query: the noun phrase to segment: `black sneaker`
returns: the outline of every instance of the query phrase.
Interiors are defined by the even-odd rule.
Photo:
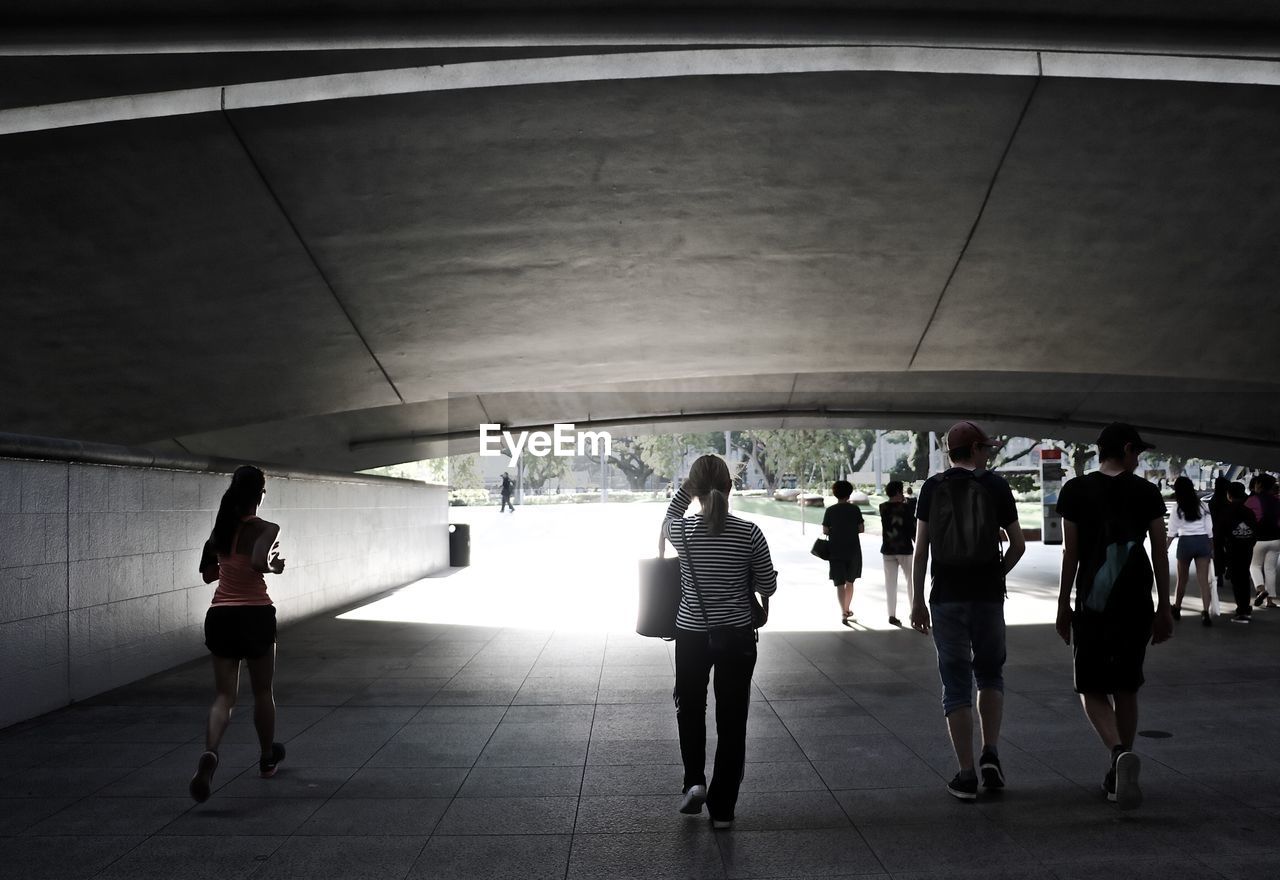
[[[189,785],[189,792],[192,798],[198,803],[206,802],[210,796],[212,779],[218,765],[219,759],[217,753],[212,751],[206,751],[200,756],[196,773],[192,778]]]
[[[275,775],[279,763],[284,760],[286,752],[285,747],[280,743],[272,743],[270,756],[260,758],[259,766],[260,778],[269,778]]]
[[[1108,802],[1116,802],[1116,774],[1113,766],[1107,773],[1102,784],[1102,789]]]
[[[976,775],[965,779],[958,772],[947,786],[947,790],[952,796],[965,801],[972,801],[977,799],[978,779]]]
[[[1232,622],[1236,623],[1249,624],[1251,617],[1249,614],[1243,614],[1237,613],[1231,618]]]
[[[980,757],[979,765],[983,787],[990,789],[1000,789],[1005,786],[1005,782],[1000,761],[995,753],[985,750]]]

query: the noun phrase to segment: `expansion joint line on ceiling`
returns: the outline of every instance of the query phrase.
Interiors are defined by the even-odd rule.
[[[278,209],[310,263],[353,331],[401,404],[406,403],[405,399],[354,320],[350,312],[337,293],[333,285],[284,204],[225,107],[225,89],[223,89],[222,115],[263,185]]]
[[[924,328],[916,344],[907,366],[908,371],[913,368],[923,344],[929,333],[945,298],[981,222],[999,176],[1036,94],[1043,77],[1041,67],[1041,75],[1035,78],[1016,122],[1012,130],[995,169],[992,174],[979,208],[952,267],[939,294]]]

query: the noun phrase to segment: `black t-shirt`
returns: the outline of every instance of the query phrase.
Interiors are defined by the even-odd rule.
[[[1229,503],[1222,509],[1222,535],[1229,555],[1251,556],[1257,537],[1257,521],[1253,512],[1242,503]],[[1215,520],[1215,536],[1219,534],[1217,530],[1218,526]]]
[[[930,566],[932,587],[929,602],[980,601],[1002,601],[1005,594],[1003,563],[998,560],[986,567],[959,569],[937,564],[931,559]],[[991,493],[995,504],[998,523],[1003,527],[1010,526],[1019,520],[1016,503],[1008,483],[994,471],[974,471],[974,477],[981,486]],[[928,522],[932,500],[938,485],[944,479],[968,471],[957,467],[931,477],[922,486],[917,505],[916,518],[923,522]]]
[[[1076,580],[1076,608],[1109,613],[1150,613],[1152,606],[1151,590],[1154,576],[1151,562],[1143,543],[1152,521],[1165,518],[1166,507],[1157,486],[1131,473],[1109,476],[1098,471],[1068,481],[1061,489],[1057,506],[1058,513],[1077,527],[1079,562]]]
[[[859,532],[864,522],[862,513],[858,506],[848,502],[836,504],[826,509],[822,524],[829,529],[830,559],[839,560],[861,559]]]
[[[879,506],[882,535],[881,553],[887,555],[908,555],[913,553],[914,547],[915,528],[914,503],[886,501]]]

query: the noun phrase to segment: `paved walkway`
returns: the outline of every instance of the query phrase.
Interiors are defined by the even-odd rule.
[[[864,626],[843,628],[798,524],[764,520],[783,577],[772,624],[762,639],[749,730],[747,771],[735,829],[713,834],[704,817],[678,815],[679,772],[669,645],[630,634],[635,557],[651,550],[660,506],[615,506],[473,512],[474,567],[421,582],[346,615],[322,617],[282,632],[278,675],[279,733],[290,752],[276,779],[257,779],[248,692],[229,733],[212,800],[196,807],[186,796],[212,684],[204,660],[0,733],[0,864],[12,878],[533,878],[692,877],[1273,878],[1280,874],[1280,764],[1274,752],[1280,692],[1280,612],[1261,613],[1252,625],[1202,628],[1192,612],[1169,644],[1150,651],[1141,728],[1171,736],[1140,739],[1146,806],[1122,816],[1097,791],[1106,759],[1071,695],[1069,655],[1049,627],[1058,551],[1036,546],[1013,584],[1003,757],[1010,788],[973,806],[955,802],[942,788],[954,770],[941,719],[932,643],[916,633],[888,628],[879,572],[869,568],[855,603]]]

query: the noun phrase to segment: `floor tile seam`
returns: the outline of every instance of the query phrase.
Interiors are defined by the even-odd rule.
[[[833,793],[827,781],[817,769],[808,753],[800,744],[791,729],[780,715],[767,696],[762,691],[762,696],[773,714],[781,723],[795,746],[804,757],[811,770],[822,784],[828,796],[834,800],[845,819],[880,867],[882,873],[887,875],[889,871],[866,837],[840,801]],[[721,857],[722,866],[725,876],[729,877],[729,868],[723,845],[717,837],[717,847]],[[824,673],[805,655],[801,653],[805,660],[825,678],[830,681],[829,677]]]
[[[586,771],[589,765],[590,748],[594,733],[594,725],[599,705],[599,697],[601,685],[606,664],[603,658],[607,657],[610,638],[612,634],[606,633],[601,665],[597,679],[595,697],[592,706],[592,717],[588,735],[587,745],[575,808],[573,824],[570,832],[569,849],[565,864],[564,874],[562,880],[568,880],[574,846],[578,833],[578,825],[585,786]]]
[[[368,766],[374,755],[392,739],[405,729],[411,722],[418,713],[413,713],[385,740],[381,746],[370,755],[365,760],[360,766],[356,768],[350,776],[335,788],[329,795],[322,799],[320,804],[306,816],[299,825],[288,834],[280,845],[282,847],[294,839],[295,836],[307,836],[297,834],[301,829],[310,819],[327,806],[329,802],[333,800],[341,789],[349,780]],[[448,808],[444,811],[442,811],[441,816],[432,827],[432,832],[428,832],[424,840],[423,846],[410,864],[401,880],[405,879],[411,871],[413,866],[421,856],[426,847],[434,828],[438,826],[440,819]],[[354,695],[338,706],[331,707],[330,711],[326,713],[316,720],[313,724],[317,723],[322,719],[330,716],[341,706],[345,706],[350,699],[354,699],[356,695]],[[454,675],[449,678],[449,683],[465,668],[465,663]],[[250,878],[255,875],[265,867],[265,863],[249,875]],[[496,633],[485,642],[485,646],[489,644],[499,635]],[[309,730],[312,724],[302,731]],[[482,646],[477,652],[484,649]],[[452,803],[452,797],[449,802]],[[469,657],[468,662],[471,662]],[[447,686],[448,682],[447,683],[443,686]]]
[[[532,670],[532,666],[522,680],[520,686],[516,688],[489,736],[468,768],[456,791],[450,796],[449,801],[433,824],[417,854],[400,880],[406,880],[416,864],[422,857],[444,818],[457,800],[484,752],[492,741],[497,731],[510,711],[519,692],[528,680]],[[533,666],[546,650],[554,634],[554,629],[545,639],[534,661]],[[503,632],[505,628],[499,630],[486,642],[487,646]],[[584,760],[584,776],[585,774],[585,758]]]
[[[119,775],[115,776],[100,786],[77,797],[73,796],[72,801],[32,825],[37,824],[50,820],[96,795],[107,787],[121,780],[132,773],[141,768],[125,768]],[[41,769],[47,765],[42,764],[28,769]],[[8,800],[18,798],[4,798]],[[180,748],[182,743],[175,747]]]

